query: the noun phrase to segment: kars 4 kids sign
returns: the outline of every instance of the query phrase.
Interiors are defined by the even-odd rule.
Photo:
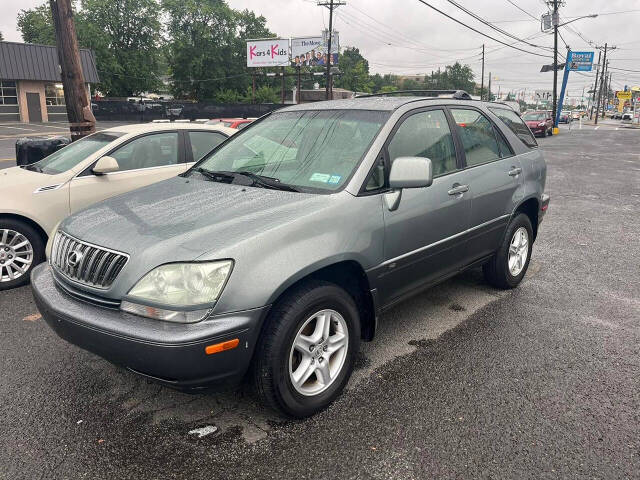
[[[262,67],[285,66],[289,64],[289,39],[279,39],[257,40],[247,40],[247,67]]]

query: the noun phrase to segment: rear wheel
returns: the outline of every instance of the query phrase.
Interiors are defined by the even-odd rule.
[[[32,268],[43,261],[45,257],[43,240],[37,231],[29,225],[18,220],[10,219],[0,219],[0,291],[20,286],[29,282],[30,274]]]
[[[257,393],[265,403],[287,415],[299,418],[307,417],[325,408],[339,396],[351,375],[360,340],[360,322],[357,308],[351,296],[336,285],[322,281],[310,281],[286,294],[276,305],[270,314],[255,354],[253,369],[253,379]]]
[[[521,282],[525,275],[529,265],[531,255],[533,239],[533,232],[530,220],[526,214],[520,213],[510,222],[502,244],[494,257],[483,266],[483,272],[486,279],[490,284],[498,288],[505,289],[510,289],[515,287]]]

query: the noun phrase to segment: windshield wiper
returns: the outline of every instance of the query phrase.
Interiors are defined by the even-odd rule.
[[[247,177],[253,180],[254,185],[274,189],[286,191],[299,192],[299,189],[288,184],[282,182],[277,178],[260,175],[249,171],[239,171],[235,172],[228,172],[233,173]]]
[[[40,167],[35,163],[32,164],[24,165],[23,168],[29,170],[41,173],[43,172],[42,168]]]
[[[209,179],[219,182],[231,183],[234,180],[235,176],[228,172],[216,171],[212,171],[199,167],[193,170],[200,173]]]
[[[244,185],[287,191],[298,192],[300,191],[298,189],[290,185],[282,183],[279,179],[260,175],[247,171],[213,171],[200,167],[195,169],[193,169],[206,177],[212,180],[225,183],[231,183],[238,178],[249,179],[250,183]]]

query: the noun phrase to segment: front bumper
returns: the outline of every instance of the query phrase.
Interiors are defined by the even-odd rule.
[[[92,305],[75,299],[62,291],[57,285],[49,265],[45,262],[32,270],[31,285],[38,309],[49,326],[63,339],[110,361],[166,385],[184,390],[228,386],[240,382],[248,368],[263,320],[270,307],[265,307],[211,317],[195,324],[178,324],[148,319],[116,310]],[[239,338],[239,344],[236,348],[211,355],[205,353],[205,346],[230,340]]]

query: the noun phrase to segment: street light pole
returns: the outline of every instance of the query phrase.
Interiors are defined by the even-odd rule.
[[[558,0],[553,0],[554,12],[553,12],[554,36],[554,48],[553,83],[553,110],[552,108],[553,116],[553,124],[554,131],[557,127],[556,116],[557,104],[557,80],[558,58]],[[564,66],[567,68],[567,65]]]

